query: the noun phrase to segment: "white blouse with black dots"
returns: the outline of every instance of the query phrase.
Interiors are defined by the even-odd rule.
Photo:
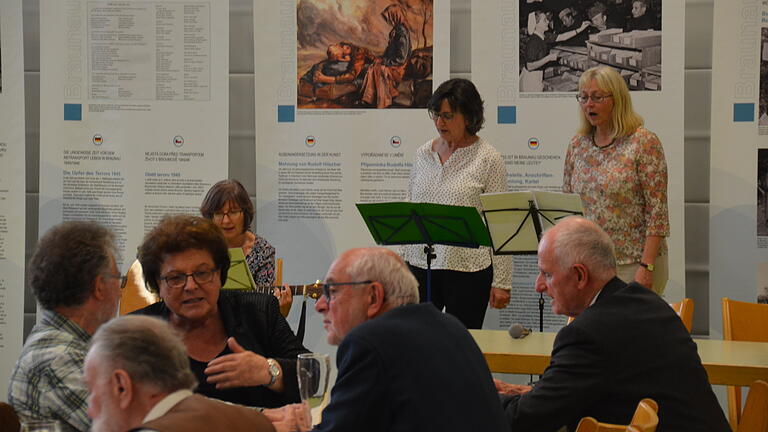
[[[506,166],[500,153],[481,137],[477,142],[467,147],[457,149],[444,164],[441,164],[438,153],[432,150],[432,139],[420,147],[416,153],[410,177],[407,197],[410,202],[425,202],[450,205],[472,206],[482,211],[479,197],[481,193],[508,191]],[[512,256],[492,256],[491,248],[482,246],[478,249],[439,245],[434,245],[436,257],[432,263],[432,268],[437,269],[473,272],[483,270],[493,263],[493,287],[511,290],[512,270]],[[401,250],[402,257],[412,265],[426,269],[427,265],[422,245],[404,245]]]

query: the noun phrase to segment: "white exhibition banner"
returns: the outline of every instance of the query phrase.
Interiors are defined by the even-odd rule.
[[[116,232],[120,255],[118,265],[124,272],[131,265],[142,237],[165,213],[199,213],[199,206],[207,190],[215,182],[228,176],[228,99],[229,17],[228,2],[177,0],[147,1],[143,0],[107,1],[66,0],[41,2],[40,35],[41,84],[40,155],[40,234],[61,221],[76,220],[96,220]]]
[[[404,201],[413,157],[417,148],[437,134],[425,108],[433,88],[449,78],[449,1],[397,0],[290,0],[268,1],[254,0],[256,170],[257,232],[275,246],[277,256],[285,259],[284,280],[291,283],[309,283],[322,278],[334,258],[345,249],[376,244],[354,204],[387,201]],[[324,331],[310,301],[305,345],[313,351],[328,352],[324,344]],[[288,319],[294,325],[300,309],[297,304]]]
[[[684,2],[668,0],[651,2],[661,10],[647,9],[643,17],[632,17],[631,5],[621,6],[610,4],[602,9],[582,6],[583,2],[564,0],[557,2],[559,6],[537,18],[536,11],[545,3],[522,0],[486,0],[472,2],[472,77],[485,101],[486,125],[479,133],[501,152],[506,161],[510,191],[538,190],[559,192],[562,188],[565,153],[578,126],[579,106],[575,99],[580,73],[592,66],[610,65],[618,69],[629,85],[635,110],[644,118],[646,127],[657,134],[663,145],[668,167],[668,198],[671,236],[667,239],[669,249],[669,278],[664,295],[670,302],[682,298],[684,293],[684,209],[683,170],[684,128]],[[533,289],[538,270],[535,254],[514,256],[513,290],[510,305],[504,310],[490,309],[486,317],[484,328],[507,328],[515,322],[534,329],[539,329],[539,294]],[[543,328],[551,332],[565,324],[565,318],[551,314],[549,298],[545,296]],[[522,71],[523,65],[541,60],[545,56],[552,57],[534,72]],[[534,34],[534,24],[550,22],[544,41]],[[577,31],[587,21],[585,30]]]
[[[721,298],[726,297],[740,301],[768,303],[768,136],[768,10],[767,2],[756,0],[741,0],[737,2],[714,2],[711,128],[710,212],[710,264],[710,337],[717,338],[722,337]]]
[[[11,372],[22,346],[24,314],[25,219],[25,117],[22,4],[21,0],[0,0],[0,353],[0,389],[6,389]]]

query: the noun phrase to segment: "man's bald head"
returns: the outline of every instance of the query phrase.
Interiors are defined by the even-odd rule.
[[[609,279],[616,274],[616,263],[613,242],[605,231],[593,222],[582,217],[574,216],[565,219],[544,233],[540,247],[540,251],[545,242],[551,246],[558,265],[562,268],[567,268],[575,264],[582,264],[589,269],[591,273]]]

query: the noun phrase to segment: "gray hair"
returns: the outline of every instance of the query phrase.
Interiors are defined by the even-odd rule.
[[[93,290],[95,278],[110,270],[112,260],[117,258],[114,235],[110,230],[95,222],[77,221],[60,223],[48,230],[39,241],[36,249],[28,264],[28,283],[40,304],[46,309],[51,310],[60,307],[82,306]]]
[[[99,328],[92,338],[90,351],[98,354],[105,365],[125,370],[132,380],[168,393],[182,389],[194,389],[198,383],[190,368],[186,349],[180,338],[167,322],[149,316],[129,315],[114,319]]]
[[[607,233],[594,223],[577,216],[571,216],[560,222],[552,244],[555,258],[561,269],[566,269],[575,264],[583,264],[592,272],[601,275],[607,275],[616,271],[616,262],[613,243]]]
[[[396,254],[390,250],[382,247],[373,247],[362,250],[345,270],[348,276],[353,280],[358,281],[369,280],[381,283],[384,288],[385,300],[388,305],[395,307],[410,304],[418,303],[419,299],[418,282],[402,259]]]

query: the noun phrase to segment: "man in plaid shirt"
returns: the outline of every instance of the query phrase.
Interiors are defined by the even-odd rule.
[[[88,431],[91,422],[87,415],[87,390],[82,380],[84,360],[91,335],[103,324],[116,315],[123,278],[117,269],[114,233],[94,222],[65,222],[50,229],[41,239],[28,267],[28,281],[42,309],[42,318],[29,335],[12,374],[8,392],[8,400],[23,421],[34,420],[59,420],[64,431]]]

